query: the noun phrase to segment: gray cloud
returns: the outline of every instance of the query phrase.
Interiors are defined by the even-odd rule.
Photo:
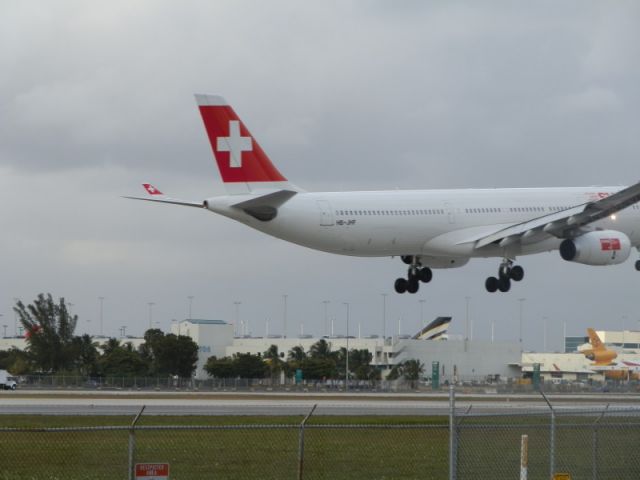
[[[310,5],[293,2],[110,2],[101,5],[69,0],[65,2],[15,2],[3,5],[0,17],[0,60],[5,74],[0,77],[0,180],[3,221],[0,312],[10,324],[12,297],[31,299],[43,290],[71,298],[86,327],[96,332],[97,296],[105,296],[105,317],[110,335],[125,323],[138,334],[148,323],[147,302],[155,300],[154,319],[164,323],[186,316],[186,295],[195,295],[194,313],[204,317],[233,318],[233,300],[243,301],[241,312],[258,334],[268,319],[274,332],[282,318],[282,294],[288,293],[291,319],[304,319],[305,331],[322,332],[322,299],[331,300],[330,316],[343,321],[345,300],[351,302],[354,321],[366,333],[380,333],[381,296],[404,271],[398,260],[336,257],[288,245],[206,212],[125,201],[119,195],[138,192],[141,181],[151,181],[173,195],[199,199],[221,191],[210,150],[192,95],[196,92],[220,93],[228,98],[281,170],[296,183],[309,190],[587,185],[628,183],[637,180],[640,59],[639,7],[634,3],[539,2],[532,4],[457,2],[326,2]],[[435,282],[415,297],[389,296],[389,333],[399,320],[407,331],[418,328],[419,298],[426,299],[425,315],[454,314],[454,332],[463,330],[464,296],[470,296],[478,334],[487,338],[490,321],[495,319],[499,338],[517,338],[517,298],[526,297],[525,340],[530,347],[541,347],[540,320],[547,315],[558,349],[563,320],[576,335],[589,325],[616,328],[637,328],[633,291],[638,278],[631,264],[602,269],[568,265],[551,254],[523,259],[528,279],[509,295],[486,295],[481,283],[497,266],[496,260],[474,260],[464,270],[436,272]]]

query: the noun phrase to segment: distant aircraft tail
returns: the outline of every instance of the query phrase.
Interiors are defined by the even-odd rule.
[[[587,328],[587,330],[591,346],[594,351],[602,350],[606,350],[606,348],[595,331],[591,328]]]
[[[231,194],[242,194],[281,190],[299,190],[289,183],[273,164],[232,108],[224,98],[213,95],[197,94],[195,96],[210,142],[216,162],[226,189]]]
[[[595,362],[594,365],[605,366],[614,364],[613,360],[617,357],[617,353],[613,350],[608,349],[600,339],[596,332],[592,328],[588,328],[587,330],[591,346],[591,349],[584,350],[583,352],[586,358]]]

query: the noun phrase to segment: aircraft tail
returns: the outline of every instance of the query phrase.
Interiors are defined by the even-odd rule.
[[[229,194],[244,194],[283,190],[300,191],[288,182],[273,164],[232,108],[224,98],[214,95],[196,94],[195,96],[222,180]]]
[[[594,351],[602,350],[606,350],[606,348],[595,331],[591,328],[587,328],[587,330],[590,342]]]

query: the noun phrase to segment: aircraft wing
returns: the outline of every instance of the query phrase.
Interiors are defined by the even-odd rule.
[[[196,207],[200,208],[204,208],[204,202],[197,202],[178,199],[173,198],[166,196],[154,186],[150,184],[144,183],[143,186],[149,195],[149,197],[125,196],[123,198],[147,201],[162,203],[166,203],[184,206]]]
[[[587,225],[611,215],[640,201],[640,182],[602,199],[546,215],[500,229],[488,235],[473,239],[478,249],[496,242],[502,248],[515,243],[533,243],[549,236],[560,238],[566,238]]]

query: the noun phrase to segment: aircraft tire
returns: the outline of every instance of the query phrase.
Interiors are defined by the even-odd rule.
[[[512,267],[509,274],[510,278],[511,279],[517,282],[521,281],[524,277],[524,270],[522,266],[517,265]]]
[[[417,278],[413,278],[408,281],[407,290],[408,293],[414,294],[418,292],[419,288],[419,282]]]
[[[398,278],[395,282],[394,287],[396,292],[400,294],[406,293],[408,285],[408,281],[406,279],[402,278]]]
[[[428,283],[432,280],[433,276],[432,270],[428,267],[423,267],[425,268],[420,269],[418,275],[420,281],[424,283]]]
[[[401,256],[401,259],[405,264],[410,265],[413,263],[413,256],[409,255],[405,255]]]
[[[490,293],[494,293],[497,291],[498,287],[498,279],[495,277],[488,277],[485,282],[485,286],[486,290]]]
[[[640,260],[637,260],[635,263],[635,269],[638,271],[640,271]]]
[[[511,281],[507,278],[500,278],[498,281],[498,290],[501,292],[505,293],[509,291],[511,287]]]

